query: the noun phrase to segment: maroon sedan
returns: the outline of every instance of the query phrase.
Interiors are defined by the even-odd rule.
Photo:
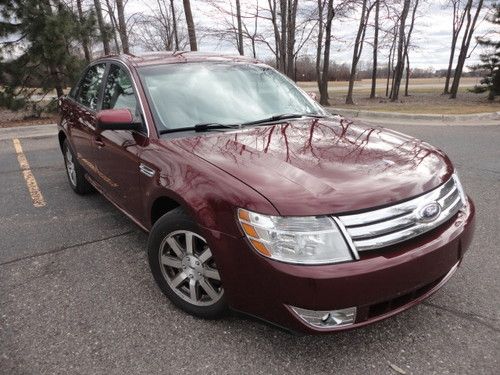
[[[79,195],[96,189],[150,235],[147,246],[150,266],[158,286],[176,306],[199,317],[218,318],[232,308],[298,332],[317,333],[359,327],[391,316],[418,303],[439,289],[453,275],[473,237],[474,205],[465,194],[451,162],[443,152],[422,141],[391,130],[359,124],[326,112],[294,83],[267,65],[246,58],[186,53],[160,53],[141,56],[121,56],[101,58],[90,65],[67,97],[61,99],[60,143],[70,185]]]

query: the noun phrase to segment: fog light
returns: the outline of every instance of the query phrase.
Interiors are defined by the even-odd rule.
[[[356,307],[352,307],[344,309],[325,311],[321,311],[309,310],[292,306],[290,306],[291,310],[300,318],[308,324],[316,328],[332,328],[354,324],[356,315]]]

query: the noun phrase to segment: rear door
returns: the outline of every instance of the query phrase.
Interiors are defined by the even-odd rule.
[[[67,104],[73,108],[67,112],[69,117],[68,121],[69,123],[71,144],[80,163],[86,170],[90,174],[94,176],[95,172],[91,163],[92,155],[93,151],[92,140],[94,136],[96,123],[96,113],[99,108],[99,104],[102,94],[102,85],[107,63],[98,63],[89,67],[84,73],[79,83],[70,96]]]
[[[137,219],[141,220],[143,212],[139,173],[140,161],[139,156],[148,143],[147,129],[144,124],[141,131],[121,130],[105,130],[94,135],[93,142],[96,151],[94,155],[93,162],[99,171],[99,183],[112,200]],[[138,100],[134,84],[127,68],[121,64],[111,62],[105,80],[101,109],[129,109],[137,121],[143,123],[143,116]]]

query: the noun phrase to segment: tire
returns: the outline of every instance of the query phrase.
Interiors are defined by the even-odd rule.
[[[196,223],[186,214],[182,208],[177,208],[162,216],[154,225],[149,236],[148,245],[148,255],[150,267],[155,280],[161,290],[171,301],[176,306],[194,316],[207,319],[216,319],[225,315],[228,309],[218,271],[216,267],[214,258]]]
[[[68,141],[64,139],[62,150],[63,148],[63,156],[65,164],[68,181],[71,187],[76,193],[81,195],[89,193],[94,191],[94,189],[90,183],[86,180],[84,176],[85,172],[83,168],[78,162],[73,151],[69,145]]]

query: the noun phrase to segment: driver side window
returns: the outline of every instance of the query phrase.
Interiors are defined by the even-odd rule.
[[[94,110],[96,110],[98,105],[99,97],[99,93],[100,91],[106,64],[102,63],[90,67],[86,72],[82,79],[82,80],[76,94],[75,99],[76,101],[84,106]]]
[[[109,71],[105,85],[102,105],[102,109],[129,109],[133,115],[138,116],[139,114],[138,105],[130,77],[126,71],[118,65],[112,64]]]

